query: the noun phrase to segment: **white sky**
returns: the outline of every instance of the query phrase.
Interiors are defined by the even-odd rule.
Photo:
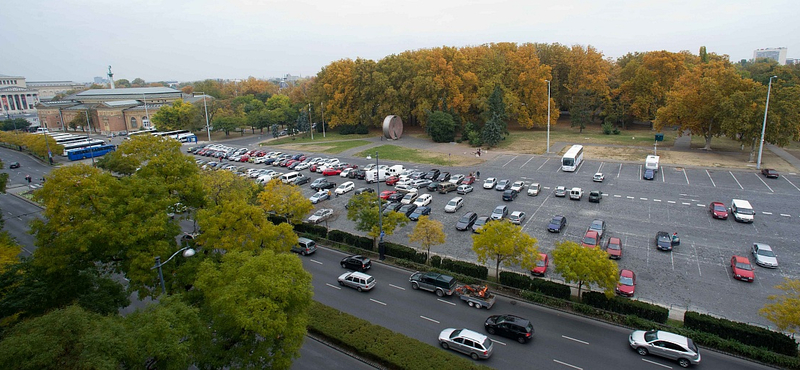
[[[788,57],[800,57],[800,1],[794,0],[552,0],[548,1],[486,0],[395,0],[193,0],[38,0],[28,1],[0,0],[0,74],[26,77],[28,81],[53,80],[91,81],[94,76],[104,76],[111,64],[116,78],[188,81],[215,78],[277,77],[288,74],[309,76],[334,60],[359,57],[376,60],[404,51],[441,46],[465,46],[496,42],[532,42],[592,45],[609,57],[618,57],[628,52],[660,50],[697,52],[702,45],[710,52],[729,55],[732,61],[752,58],[755,48],[788,47]]]

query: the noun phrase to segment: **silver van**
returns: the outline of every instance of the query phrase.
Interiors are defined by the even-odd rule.
[[[298,243],[296,246],[292,247],[291,251],[303,255],[308,255],[314,253],[317,249],[316,243],[312,240],[307,238],[299,237],[298,239]]]
[[[754,215],[755,213],[753,208],[747,200],[733,199],[730,208],[730,212],[734,217],[736,221],[741,222],[752,223],[754,220]]]
[[[290,172],[280,176],[280,179],[282,183],[287,184],[294,183],[294,182],[301,174],[298,172]]]

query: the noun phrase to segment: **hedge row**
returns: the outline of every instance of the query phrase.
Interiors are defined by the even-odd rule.
[[[390,330],[324,305],[314,302],[310,310],[309,331],[324,338],[336,345],[357,353],[361,356],[391,369],[490,369],[485,366],[476,364],[465,356],[458,355],[454,352],[442,350],[418,340]]]
[[[425,263],[426,259],[426,254],[417,252],[416,249],[411,248],[394,243],[384,242],[385,252],[384,250],[385,255],[393,257],[407,260],[418,263]]]
[[[332,241],[350,245],[359,248],[367,250],[373,250],[373,240],[369,238],[355,235],[345,232],[337,230],[331,230],[328,234],[328,239]]]
[[[453,260],[445,258],[441,260],[441,268],[446,270],[465,275],[477,278],[482,280],[486,280],[488,275],[488,268],[484,266],[462,261]]]
[[[295,230],[298,232],[303,233],[311,234],[318,237],[327,238],[327,229],[323,226],[307,223],[301,223],[299,224],[293,225]]]
[[[696,312],[688,311],[684,314],[684,327],[713,334],[725,339],[731,339],[749,345],[765,348],[778,353],[790,356],[798,356],[797,343],[791,338],[781,333],[772,331],[764,328],[714,317]]]
[[[583,293],[582,303],[601,309],[627,315],[633,315],[656,322],[662,323],[666,323],[669,315],[669,310],[663,307],[639,301],[626,299],[618,297],[608,298],[604,293],[588,291]]]
[[[369,132],[368,128],[364,125],[358,124],[360,125],[344,125],[340,126],[339,131],[340,135],[358,134],[365,135],[363,134],[368,134]]]
[[[500,276],[500,283],[509,286],[526,291],[536,292],[559,299],[569,300],[571,296],[571,288],[566,285],[542,279],[533,279],[525,275],[513,272],[501,271]]]

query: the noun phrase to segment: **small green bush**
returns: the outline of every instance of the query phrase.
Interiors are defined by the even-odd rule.
[[[347,239],[350,234],[342,231],[336,230],[331,230],[328,234],[328,239],[335,242],[343,243],[347,243]]]
[[[327,235],[327,229],[323,226],[306,223],[302,223],[300,224],[294,225],[294,229],[298,232],[310,234],[314,236],[325,238]]]
[[[430,262],[431,266],[435,268],[439,268],[441,265],[442,258],[436,255],[435,255],[430,258]]]
[[[610,135],[614,129],[615,129],[613,124],[609,122],[605,122],[607,123],[603,123],[601,127],[602,129],[603,134],[608,135]]]
[[[346,135],[355,134],[356,132],[356,126],[354,125],[342,125],[340,126],[339,127],[339,133],[342,135]]]
[[[500,284],[515,288],[522,290],[531,290],[532,279],[525,275],[517,273],[505,271],[501,271],[499,275],[499,282]]]
[[[392,257],[404,259],[414,262],[419,263],[425,263],[425,253],[418,253],[415,249],[404,246],[397,244],[386,242],[384,242],[385,254]]]
[[[356,134],[364,135],[369,134],[369,130],[367,127],[367,126],[359,124],[359,125],[356,126],[354,132]]]
[[[615,128],[614,129],[612,132],[614,135],[618,135],[622,132],[619,129]]]

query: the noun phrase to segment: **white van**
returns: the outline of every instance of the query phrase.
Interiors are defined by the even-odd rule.
[[[377,169],[379,170],[374,170],[366,172],[365,175],[365,179],[368,184],[370,183],[374,183],[378,181],[382,182],[386,180],[387,175],[387,171],[383,169]]]
[[[736,221],[741,222],[752,223],[754,220],[754,210],[750,203],[746,200],[737,199],[733,199],[730,208],[730,212],[734,217]]]
[[[301,175],[299,172],[290,172],[280,176],[280,180],[285,184],[294,183],[295,179]]]
[[[659,168],[659,163],[660,157],[656,155],[648,155],[646,158],[645,165],[645,169],[650,169],[654,171],[654,172],[658,172]]]
[[[400,165],[396,165],[389,167],[387,170],[388,175],[391,176],[397,176],[399,177],[405,170],[404,166]]]

